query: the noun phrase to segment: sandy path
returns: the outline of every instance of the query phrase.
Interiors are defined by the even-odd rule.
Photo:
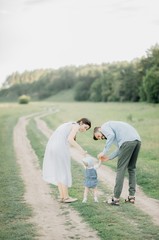
[[[154,224],[159,226],[159,201],[148,197],[145,195],[139,186],[137,186],[135,206],[147,214],[151,217]],[[112,171],[109,167],[102,165],[98,170],[98,175],[99,179],[103,182],[113,191],[114,184],[116,175],[114,171]],[[53,130],[49,129],[44,121],[40,119],[40,116],[39,116],[35,118],[37,125],[37,126],[42,133],[48,137],[51,135],[52,131]],[[78,151],[76,149],[72,148],[71,147],[71,152],[72,158],[81,164],[81,161],[82,157]],[[128,188],[128,181],[125,177],[124,185],[121,197],[125,198],[123,199],[127,198],[128,194],[127,190]]]
[[[80,239],[93,239],[98,240],[97,233],[93,230],[84,222],[82,220],[78,213],[72,209],[69,205],[60,203],[55,200],[53,196],[50,195],[50,189],[49,185],[44,182],[42,178],[41,170],[39,166],[37,157],[31,147],[26,135],[26,127],[29,121],[29,117],[21,117],[14,129],[14,146],[18,162],[20,166],[21,172],[22,177],[25,185],[25,201],[32,207],[33,211],[33,217],[29,220],[37,226],[38,235],[37,238],[39,240],[47,240]],[[40,127],[46,132],[45,124],[41,122]]]

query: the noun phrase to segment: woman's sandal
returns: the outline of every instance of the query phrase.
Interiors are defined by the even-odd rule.
[[[112,200],[110,204],[116,206],[120,206],[119,201],[120,200],[115,200],[113,197]]]
[[[71,203],[77,201],[77,198],[72,198],[70,197],[62,200],[64,201],[62,202],[67,203]]]
[[[59,196],[58,195],[57,200],[58,202],[63,203],[64,199],[65,198],[63,198]]]
[[[130,203],[134,204],[135,202],[135,197],[129,197],[129,195],[127,199],[125,199],[125,203]]]

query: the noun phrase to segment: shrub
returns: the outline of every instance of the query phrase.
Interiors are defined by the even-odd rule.
[[[30,97],[26,95],[23,95],[18,98],[19,104],[28,104],[30,100]]]

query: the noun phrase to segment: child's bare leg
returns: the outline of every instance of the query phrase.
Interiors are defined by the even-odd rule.
[[[94,191],[94,201],[97,202],[98,202],[97,189],[97,187],[95,187],[93,191]]]
[[[87,202],[87,198],[89,190],[89,188],[87,187],[85,187],[84,191],[84,195],[82,203],[83,201],[83,203]]]

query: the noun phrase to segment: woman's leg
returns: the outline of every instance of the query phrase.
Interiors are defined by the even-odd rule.
[[[61,184],[63,196],[64,200],[65,199],[69,198],[68,191],[68,187],[66,185],[62,184]]]
[[[63,184],[59,183],[58,184],[59,195],[61,200],[65,198],[64,197],[62,185]]]
[[[58,183],[58,184],[59,197],[62,199],[63,197],[63,193],[61,183]]]
[[[68,187],[61,183],[58,183],[58,187],[60,198],[63,199],[69,198],[68,191]]]
[[[62,202],[68,203],[72,202],[77,201],[77,198],[75,198],[69,197],[68,191],[68,187],[65,185],[61,183],[58,183],[58,188],[60,196]]]

